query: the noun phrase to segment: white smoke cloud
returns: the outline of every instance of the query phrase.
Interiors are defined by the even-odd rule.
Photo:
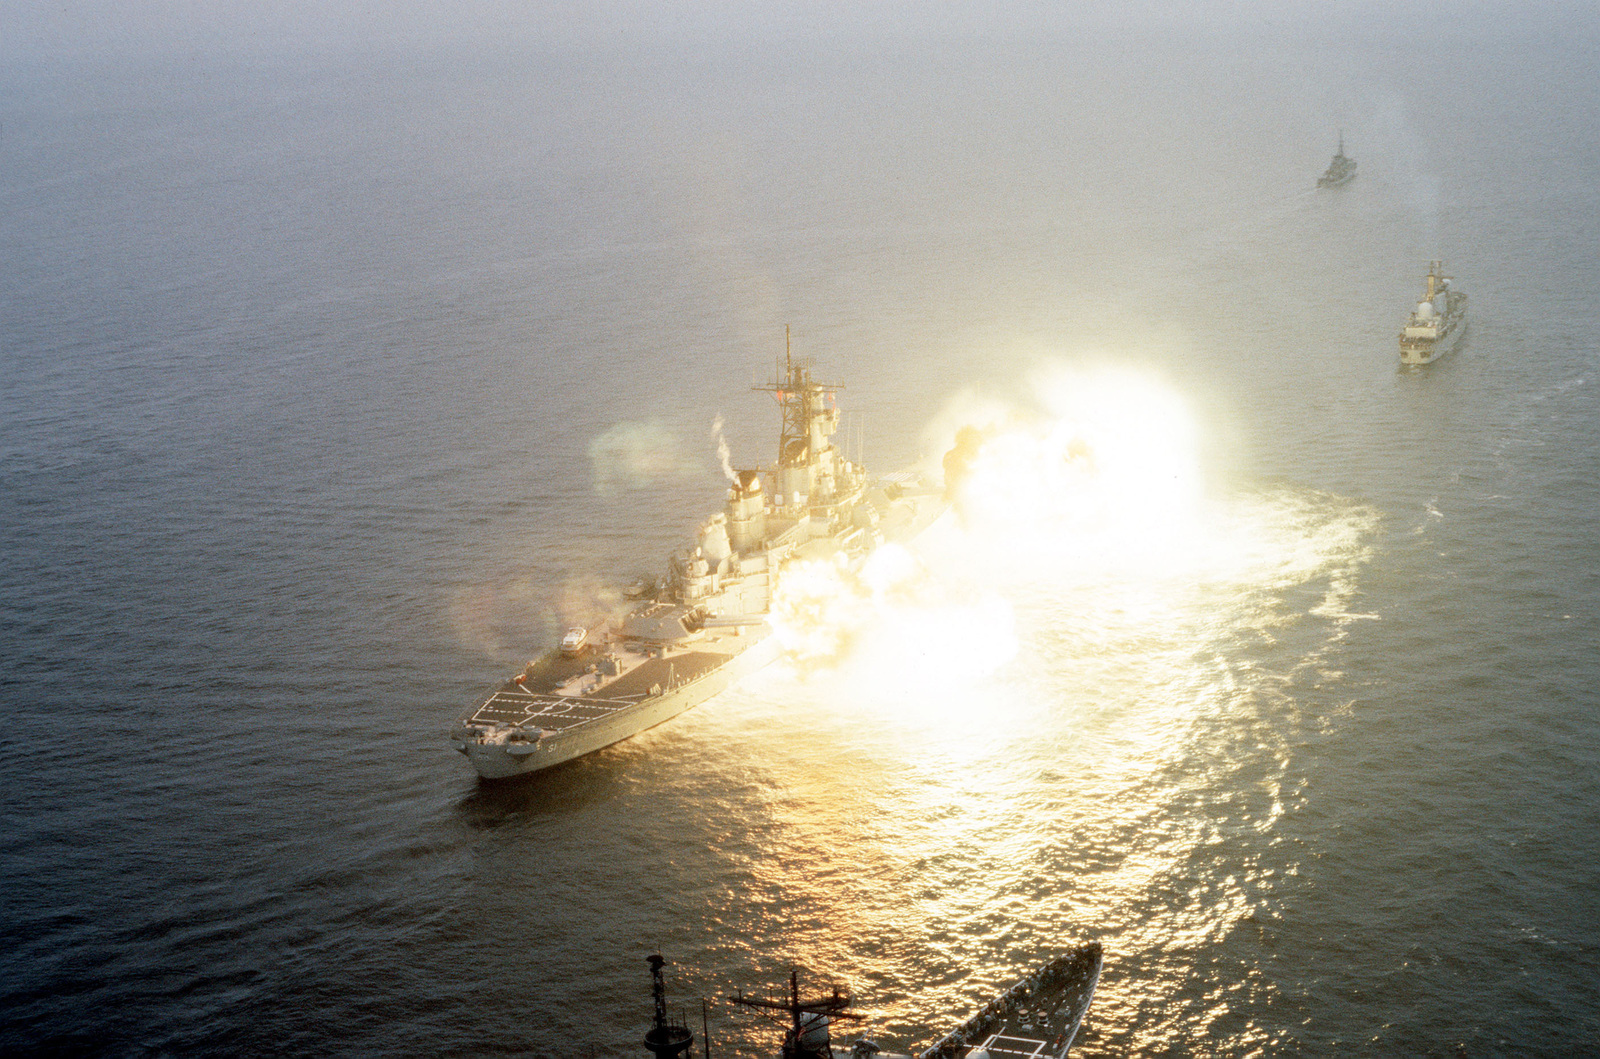
[[[679,438],[659,420],[620,422],[590,441],[589,448],[595,492],[605,495],[667,482],[687,480],[703,473],[703,466],[688,456]]]
[[[711,435],[715,438],[717,445],[717,452],[721,468],[726,478],[732,483],[737,484],[737,479],[731,464],[731,452],[723,431],[724,425],[724,418],[719,414],[714,418],[711,428]]]

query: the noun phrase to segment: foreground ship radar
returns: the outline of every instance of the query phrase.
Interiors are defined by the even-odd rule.
[[[1326,171],[1318,180],[1317,188],[1332,188],[1339,187],[1351,181],[1356,175],[1357,163],[1344,154],[1341,128],[1339,136],[1339,143],[1337,151]]]
[[[909,541],[945,510],[939,490],[910,472],[872,481],[863,468],[846,460],[830,440],[839,425],[835,385],[814,381],[809,364],[785,354],[777,381],[757,388],[774,394],[782,412],[777,460],[772,467],[733,471],[726,506],[703,524],[693,545],[670,557],[666,576],[658,586],[640,586],[638,600],[600,625],[569,630],[558,650],[548,650],[501,684],[460,718],[450,733],[452,743],[488,780],[526,775],[591,753],[663,722],[719,693],[740,677],[770,662],[778,651],[768,621],[772,599],[789,562],[820,558],[857,565],[884,541]]]
[[[838,1021],[861,1021],[866,1017],[848,1009],[852,999],[837,986],[833,986],[830,993],[803,999],[799,991],[798,972],[791,970],[788,996],[779,1000],[746,996],[741,992],[730,998],[735,1004],[777,1015],[781,1013],[786,1025],[781,1054],[782,1059],[834,1059],[829,1026]],[[854,1052],[859,1055],[859,1046]]]
[[[1467,295],[1451,288],[1452,278],[1442,274],[1442,261],[1431,261],[1430,270],[1425,279],[1425,293],[1409,316],[1399,336],[1400,361],[1407,365],[1426,365],[1455,348],[1465,330],[1466,324]]]

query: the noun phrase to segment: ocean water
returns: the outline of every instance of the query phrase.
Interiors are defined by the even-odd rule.
[[[854,46],[267,53],[242,61],[13,63],[0,87],[0,1048],[11,1054],[636,1054],[650,1014],[646,954],[664,952],[674,1007],[709,999],[716,1054],[768,1055],[777,1038],[720,999],[802,974],[848,985],[885,1047],[916,1048],[1066,944],[1101,940],[1106,966],[1080,1054],[1581,1054],[1600,1039],[1600,674],[1600,90],[1584,38],[1473,41],[1447,54],[1363,43],[1201,47],[1158,35],[1121,45],[1068,40]],[[638,572],[654,572],[723,496],[711,424],[720,417],[738,465],[771,460],[776,418],[760,393],[788,329],[796,352],[845,385],[843,443],[879,471],[939,459],[941,430],[983,408],[1024,432],[1063,416],[1151,443],[1131,490],[1084,499],[1051,463],[964,530],[924,544],[939,595],[880,613],[844,660],[782,664],[656,730],[528,783],[481,785],[444,735],[463,706]],[[1435,256],[1472,299],[1462,348],[1426,370],[1400,370],[1394,337]],[[1361,176],[1336,194],[1312,190],[1341,126]]]

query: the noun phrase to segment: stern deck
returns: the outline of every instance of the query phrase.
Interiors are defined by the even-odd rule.
[[[633,706],[654,694],[687,683],[731,661],[736,654],[710,651],[691,651],[645,660],[602,687],[594,695],[562,694],[549,690],[530,690],[510,679],[494,692],[464,720],[469,724],[505,724],[513,726],[533,725],[552,732],[562,732],[597,721]],[[574,669],[574,676],[582,676],[582,667]]]

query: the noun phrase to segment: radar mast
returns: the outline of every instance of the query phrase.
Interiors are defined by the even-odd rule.
[[[788,996],[782,999],[747,997],[741,991],[730,998],[736,1004],[760,1010],[786,1014],[788,1023],[782,1049],[782,1059],[832,1059],[833,1054],[829,1034],[829,1025],[835,1021],[862,1021],[867,1017],[849,1009],[851,997],[834,984],[830,993],[802,999],[798,987],[798,971],[791,969]]]
[[[812,378],[810,359],[794,359],[787,324],[785,355],[775,381],[753,388],[774,393],[782,411],[777,467],[777,500],[781,504],[825,503],[832,499],[838,472],[837,451],[829,440],[839,426],[839,416],[835,395],[843,384],[819,382]]]

